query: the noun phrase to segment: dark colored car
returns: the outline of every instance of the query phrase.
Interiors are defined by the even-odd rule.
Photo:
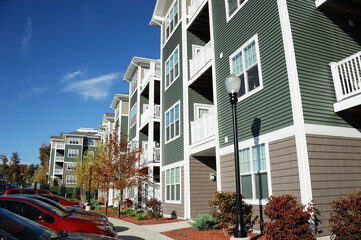
[[[118,235],[114,230],[114,225],[111,223],[105,220],[90,216],[70,213],[61,210],[39,200],[24,197],[2,196],[0,198],[0,207],[11,211],[17,214],[51,228],[56,231],[82,232],[91,233],[115,237]]]
[[[80,201],[70,201],[62,197],[54,195],[44,194],[38,194],[41,196],[52,200],[59,203],[60,204],[64,206],[69,206],[81,208],[85,208],[85,205],[82,205]]]
[[[73,213],[87,215],[99,218],[106,220],[108,220],[109,219],[105,216],[101,214],[93,212],[86,211],[77,207],[65,206],[62,205],[48,198],[43,197],[38,195],[14,195],[12,196],[27,197],[37,199],[46,203],[52,206],[60,209],[68,213]]]
[[[102,240],[115,239],[115,238],[93,234],[81,233],[75,233],[63,231],[58,232],[35,222],[13,213],[5,209],[0,208],[0,239],[23,240],[37,239],[60,240],[71,240],[82,239],[86,240],[97,239]]]
[[[47,194],[52,195],[50,191],[46,190],[32,189],[21,189],[23,188],[16,189],[12,188],[14,189],[6,189],[4,195],[19,194],[38,194],[36,195],[43,194]]]

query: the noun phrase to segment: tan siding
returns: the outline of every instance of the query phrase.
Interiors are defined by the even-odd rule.
[[[184,167],[181,167],[181,203],[179,204],[166,203],[165,200],[165,191],[166,193],[165,186],[165,171],[162,171],[162,199],[163,213],[167,215],[170,215],[182,218],[184,218]]]
[[[356,191],[361,188],[361,139],[339,137],[335,137],[312,135],[307,135],[308,151],[311,176],[312,192],[315,205],[320,211],[321,215],[320,220],[322,221],[321,228],[327,236],[328,232],[328,221],[330,208],[327,204],[340,197]]]
[[[221,184],[222,182],[221,190],[224,191],[235,191],[235,173],[234,154],[232,153],[222,156],[221,157]]]
[[[122,101],[122,110],[121,114],[127,114],[128,116],[129,112],[129,102]]]
[[[211,210],[208,204],[208,200],[214,199],[214,194],[217,189],[217,181],[210,181],[210,173],[216,174],[216,161],[215,157],[195,157],[190,156],[190,190],[191,212],[191,217],[198,217],[199,214],[209,214],[210,210]]]

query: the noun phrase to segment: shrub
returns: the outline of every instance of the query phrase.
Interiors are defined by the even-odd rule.
[[[137,210],[135,217],[137,220],[146,220],[148,217],[148,213],[143,211],[139,211],[139,213]]]
[[[76,187],[73,189],[72,197],[78,199],[80,198],[80,188]]]
[[[119,208],[115,206],[114,206],[109,207],[113,210],[118,210]]]
[[[266,216],[270,219],[270,222],[264,222],[260,223],[264,226],[264,234],[270,239],[303,239],[307,240],[312,239],[316,239],[315,234],[322,232],[317,230],[317,228],[319,221],[317,217],[318,213],[317,209],[313,207],[312,202],[306,209],[306,206],[297,202],[297,198],[289,194],[287,194],[280,196],[276,197],[272,196],[268,199],[268,203],[265,208],[264,212]],[[316,226],[312,229],[310,225],[312,220]]]
[[[53,181],[53,186],[59,186],[58,181],[58,179],[56,177]]]
[[[65,196],[66,190],[66,188],[64,184],[62,184],[59,189],[58,191],[58,195],[61,196]]]
[[[99,201],[94,199],[90,199],[90,206],[95,209],[98,209],[99,207]]]
[[[135,216],[136,214],[136,210],[129,208],[127,208],[122,211],[120,212],[123,214],[130,216]]]
[[[330,213],[331,215],[329,219],[329,223],[331,227],[331,231],[333,235],[331,239],[342,240],[346,240],[361,239],[361,189],[358,192],[351,194],[346,197],[342,197],[335,201],[330,204],[332,209]]]
[[[134,203],[131,199],[127,198],[122,201],[122,206],[126,208],[132,208],[134,204]]]
[[[151,198],[151,199],[147,201],[146,206],[147,207],[145,207],[148,213],[148,214],[151,218],[155,218],[157,221],[162,215],[162,202],[155,198]]]
[[[192,219],[196,222],[192,223],[190,223],[193,228],[196,229],[200,231],[214,229],[216,228],[216,222],[214,218],[210,215],[206,214],[200,214],[198,218],[196,218]]]
[[[57,187],[53,186],[54,187],[51,186],[50,185],[49,190],[50,192],[54,194],[58,194],[59,188],[59,186],[55,186]]]
[[[210,205],[212,209],[211,211],[211,215],[215,220],[217,224],[223,231],[225,235],[228,235],[228,230],[236,224],[236,195],[233,191],[232,193],[228,192],[215,192],[215,199],[209,201],[209,205]],[[249,231],[253,226],[255,224],[256,218],[252,219],[253,212],[252,211],[252,205],[246,203],[242,201],[243,216],[243,220],[245,228],[245,231]]]

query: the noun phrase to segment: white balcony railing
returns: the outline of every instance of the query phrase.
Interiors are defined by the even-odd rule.
[[[191,0],[191,4],[188,8],[188,19],[191,20],[200,7],[205,2],[207,1],[205,0]]]
[[[62,162],[64,162],[64,157],[62,156],[56,156],[55,159],[55,161]]]
[[[142,153],[140,164],[143,165],[147,164],[148,163],[159,163],[160,161],[160,148],[154,148],[153,151],[149,150],[146,151]]]
[[[211,112],[203,116],[199,119],[197,121],[191,122],[191,138],[192,144],[196,143],[200,141],[208,138],[215,135],[215,114],[212,110]]]
[[[141,114],[141,125],[142,125],[146,122],[151,119],[160,119],[160,105],[155,105],[155,107],[153,108],[150,107]]]
[[[144,88],[149,81],[151,77],[155,77],[160,78],[161,73],[160,69],[156,69],[156,66],[153,64],[152,63],[150,69],[146,72],[141,82],[141,91]]]
[[[65,149],[65,144],[63,143],[56,143],[56,148],[59,149]]]
[[[334,62],[329,64],[331,68],[337,100],[338,102],[348,97],[361,93],[361,51],[341,61],[336,63]]]
[[[200,70],[212,60],[212,47],[211,42],[210,42],[206,44],[196,56],[194,56],[194,58],[190,60],[190,78],[194,77]]]
[[[63,174],[63,169],[55,169],[54,172],[56,174]]]

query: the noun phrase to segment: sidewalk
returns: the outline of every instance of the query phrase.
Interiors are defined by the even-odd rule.
[[[178,222],[161,224],[147,225],[138,225],[121,220],[114,218],[109,217],[109,221],[113,223],[115,227],[116,232],[118,233],[119,239],[132,240],[169,240],[172,239],[160,233],[172,230],[191,227],[188,221],[182,221]]]

